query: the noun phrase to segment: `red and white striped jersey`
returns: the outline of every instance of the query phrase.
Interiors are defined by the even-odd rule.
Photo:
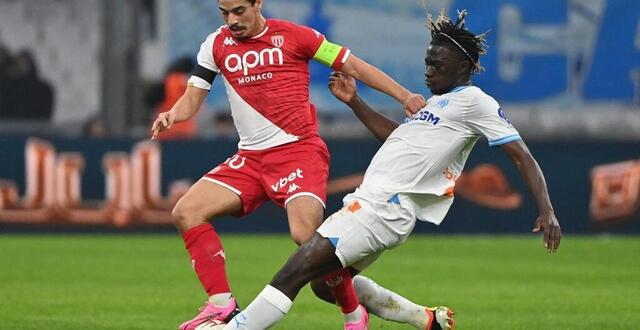
[[[227,26],[222,26],[215,32],[209,35],[202,45],[197,57],[199,65],[222,76],[228,96],[235,125],[240,136],[239,149],[250,150],[261,150],[291,142],[310,136],[317,135],[317,118],[315,106],[309,102],[309,60],[315,59],[338,70],[343,66],[350,54],[349,50],[328,42],[322,34],[310,28],[283,20],[267,19],[265,29],[259,34],[251,38],[237,39],[230,32]],[[197,76],[192,76],[189,83],[193,86],[209,90],[212,84]]]

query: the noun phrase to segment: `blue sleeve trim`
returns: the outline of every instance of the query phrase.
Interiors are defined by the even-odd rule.
[[[489,146],[498,146],[517,140],[521,140],[521,137],[517,134],[513,135],[510,135],[496,140],[490,141],[489,142]]]

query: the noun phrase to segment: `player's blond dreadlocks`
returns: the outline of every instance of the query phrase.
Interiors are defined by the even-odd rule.
[[[465,27],[465,19],[467,15],[467,10],[458,11],[458,17],[455,23],[448,17],[447,17],[444,8],[440,13],[438,19],[434,22],[431,14],[428,15],[427,26],[431,32],[432,40],[432,44],[445,43],[453,45],[463,53],[463,55],[470,59],[472,64],[471,73],[479,73],[485,70],[480,64],[479,59],[480,55],[486,54],[487,47],[485,40],[488,31],[479,35],[474,34]]]

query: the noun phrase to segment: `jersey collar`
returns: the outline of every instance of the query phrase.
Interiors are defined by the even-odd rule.
[[[269,28],[269,19],[265,20],[265,28],[258,34],[250,38],[252,39],[256,39],[261,37],[265,35]]]

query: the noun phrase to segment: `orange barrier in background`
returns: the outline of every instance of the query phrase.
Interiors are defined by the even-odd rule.
[[[590,203],[590,209],[592,218],[597,222],[601,222],[614,220],[618,220],[632,216],[638,209],[640,205],[640,161],[626,161],[624,162],[603,165],[594,167],[591,173],[592,187],[592,191]]]
[[[156,142],[145,141],[137,143],[131,156],[122,152],[108,152],[103,157],[103,172],[105,176],[105,199],[91,201],[82,199],[81,180],[85,164],[84,158],[81,153],[65,152],[57,154],[55,149],[48,141],[30,137],[25,146],[25,175],[26,189],[25,196],[20,200],[17,186],[14,182],[0,179],[0,222],[29,224],[46,223],[108,224],[118,226],[124,226],[135,223],[171,224],[170,212],[176,201],[188,190],[190,183],[184,180],[171,182],[169,197],[165,198],[160,195],[160,175],[161,153],[160,146]]]

